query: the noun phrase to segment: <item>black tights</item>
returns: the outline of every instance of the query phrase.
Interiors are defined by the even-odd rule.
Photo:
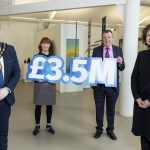
[[[35,108],[35,118],[36,124],[40,124],[41,112],[41,107],[43,106],[39,105],[36,105]],[[50,124],[51,123],[52,111],[52,105],[46,105],[46,112],[47,120],[47,124]]]

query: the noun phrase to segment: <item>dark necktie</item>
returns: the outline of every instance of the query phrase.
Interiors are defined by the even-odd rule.
[[[109,51],[110,48],[108,47],[106,47],[105,58],[110,58]]]
[[[2,65],[0,63],[0,88],[3,87],[4,83],[2,70]]]

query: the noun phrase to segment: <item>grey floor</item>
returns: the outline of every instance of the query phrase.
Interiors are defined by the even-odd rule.
[[[91,89],[86,89],[82,92],[71,93],[67,93],[63,94],[57,93],[57,103],[53,109],[53,113],[52,124],[56,131],[56,135],[52,135],[45,132],[46,119],[45,114],[45,107],[42,108],[41,125],[42,128],[40,133],[37,137],[32,135],[32,131],[34,127],[34,106],[32,102],[32,97],[33,83],[28,83],[20,82],[17,87],[15,92],[16,94],[16,103],[12,108],[12,112],[10,120],[9,141],[9,150],[140,150],[140,143],[139,138],[132,135],[130,131],[131,130],[132,118],[128,118],[120,116],[121,115],[116,114],[115,125],[115,132],[117,135],[118,139],[117,141],[113,141],[107,137],[106,132],[102,135],[102,137],[98,139],[94,139],[93,135],[95,131],[95,114],[94,103]],[[106,118],[103,126],[106,127]]]

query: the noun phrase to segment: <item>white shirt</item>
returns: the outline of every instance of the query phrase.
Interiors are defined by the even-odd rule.
[[[0,59],[0,63],[2,67],[3,81],[4,79],[4,64],[3,55]]]

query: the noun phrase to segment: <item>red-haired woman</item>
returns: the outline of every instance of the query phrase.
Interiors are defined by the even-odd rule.
[[[38,134],[40,130],[40,126],[41,110],[42,105],[46,105],[46,114],[47,118],[46,131],[54,135],[55,131],[51,125],[52,111],[52,104],[53,106],[56,102],[56,85],[53,83],[45,82],[41,82],[35,81],[34,83],[34,87],[33,102],[35,105],[35,120],[36,124],[34,129],[33,131],[33,135],[37,135]],[[54,55],[54,49],[52,41],[47,37],[43,37],[40,42],[39,47],[38,45],[39,53],[37,54],[42,55],[43,55],[47,57]]]

